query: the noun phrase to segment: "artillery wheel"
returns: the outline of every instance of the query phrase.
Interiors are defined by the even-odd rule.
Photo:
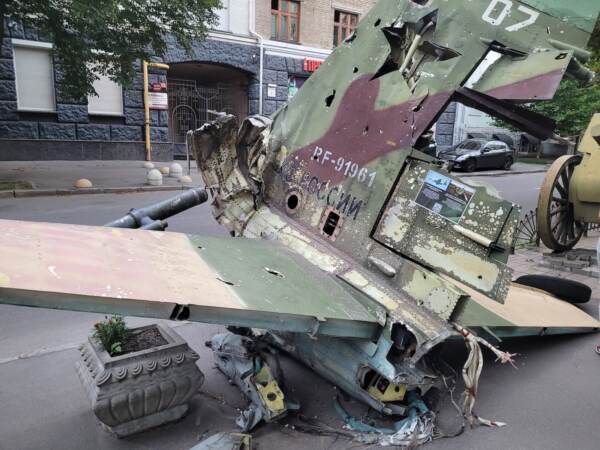
[[[552,165],[546,175],[539,195],[537,217],[539,237],[548,248],[555,251],[566,251],[572,249],[580,239],[585,229],[585,224],[575,219],[573,204],[569,200],[569,186],[575,167],[581,162],[581,157],[577,155],[566,155],[557,159]]]

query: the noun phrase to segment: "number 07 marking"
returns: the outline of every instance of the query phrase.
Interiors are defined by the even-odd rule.
[[[482,17],[484,21],[494,26],[501,26],[511,14],[514,4],[512,0],[492,0]],[[512,32],[517,31],[535,23],[539,17],[540,13],[532,9],[522,5],[519,5],[517,10],[529,16],[526,20],[516,23],[505,28],[507,31]],[[495,18],[493,15],[499,5],[502,9],[496,13]]]

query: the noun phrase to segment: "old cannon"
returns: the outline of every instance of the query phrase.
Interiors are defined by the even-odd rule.
[[[575,155],[566,155],[559,158],[554,162],[545,177],[539,196],[537,218],[539,236],[544,244],[551,249],[560,252],[570,250],[575,246],[590,224],[600,224],[600,114],[596,114],[593,118],[583,139]]]

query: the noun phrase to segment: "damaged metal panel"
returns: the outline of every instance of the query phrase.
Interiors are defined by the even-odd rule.
[[[263,345],[261,350],[261,342],[250,337],[227,333],[215,335],[206,345],[213,350],[217,368],[227,377],[230,382],[236,384],[248,401],[248,409],[241,412],[235,423],[245,432],[250,431],[263,421],[268,423],[283,418],[290,409],[295,410],[300,406],[288,400],[280,385],[282,375],[277,357],[269,353],[268,348]]]
[[[374,234],[374,238],[390,248],[414,260],[461,281],[502,303],[511,280],[512,271],[505,265],[511,250],[514,225],[519,209],[511,203],[490,195],[485,188],[468,185],[435,166],[416,162],[411,164],[403,174]]]

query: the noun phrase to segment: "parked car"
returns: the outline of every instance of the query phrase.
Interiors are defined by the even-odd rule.
[[[514,156],[512,151],[506,143],[501,141],[489,141],[482,139],[469,139],[462,142],[453,148],[439,155],[439,159],[452,162],[454,168],[463,170],[467,172],[472,172],[478,169],[500,169],[509,170],[514,162]]]

